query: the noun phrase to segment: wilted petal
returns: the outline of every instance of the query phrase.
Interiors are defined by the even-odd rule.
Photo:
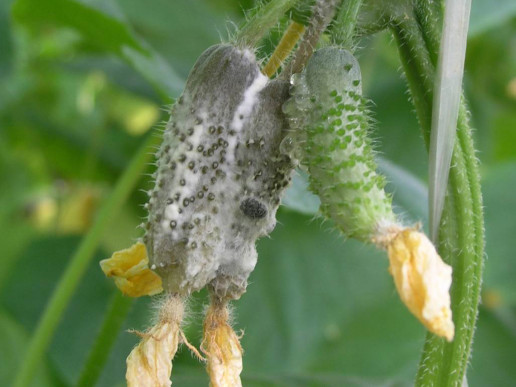
[[[154,295],[159,293],[163,290],[162,285],[161,278],[148,267],[148,259],[144,243],[138,242],[129,248],[115,252],[109,259],[101,260],[100,265],[106,276],[113,278],[117,287],[125,294],[132,297],[138,297],[146,295]]]
[[[207,370],[210,377],[210,387],[237,387],[242,386],[240,378],[240,374],[243,368],[242,359],[242,349],[238,337],[228,322],[228,310],[226,304],[212,303],[207,313],[204,325],[204,336],[202,348],[207,357]]]
[[[424,234],[414,229],[404,229],[396,234],[390,241],[387,246],[390,263],[390,271],[394,278],[395,284],[401,299],[409,309],[430,331],[451,341],[454,335],[454,328],[450,306],[450,299],[449,290],[452,280],[452,268],[443,262],[432,244]]]
[[[126,377],[128,387],[168,387],[172,384],[170,380],[172,368],[172,360],[177,350],[180,338],[180,325],[183,314],[183,305],[181,299],[174,297],[170,297],[165,303],[161,311],[158,323],[148,331],[142,334],[142,341],[131,352],[126,361],[127,366]]]

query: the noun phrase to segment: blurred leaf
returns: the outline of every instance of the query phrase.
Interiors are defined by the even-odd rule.
[[[126,26],[120,22],[98,11],[73,0],[48,0],[44,2],[32,0],[17,0],[13,8],[13,13],[16,19],[33,26],[38,25],[68,27],[78,31],[89,43],[107,51],[121,55],[123,47],[130,47],[144,53],[144,51],[140,44],[134,38]]]
[[[516,147],[513,140],[514,128],[514,123],[516,119],[516,96],[511,90],[511,85],[516,75],[516,23],[507,23],[499,25],[485,33],[469,40],[466,61],[465,88],[472,112],[472,121],[477,130],[474,133],[477,139],[476,144],[484,165],[504,161],[514,160],[516,156]]]
[[[12,0],[5,0],[0,3],[0,79],[6,75],[9,71],[12,64],[13,57],[12,36],[10,27],[9,16],[9,10]]]
[[[18,367],[19,363],[23,358],[24,351],[28,341],[28,337],[24,329],[20,326],[4,312],[0,310],[0,385],[4,386],[8,386],[12,380]],[[56,386],[57,381],[53,379],[46,363],[44,363],[38,368],[34,381],[31,385],[37,387]]]
[[[323,386],[328,387],[338,387],[342,386],[351,387],[394,387],[411,386],[410,382],[396,381],[388,378],[375,380],[373,379],[342,375],[334,373],[325,373],[307,374],[300,373],[289,375],[251,375],[243,378],[243,385],[251,387],[319,387]]]
[[[50,0],[43,2],[35,0],[17,0],[13,8],[13,14],[17,20],[31,27],[42,27],[54,26],[71,28],[79,33],[86,42],[94,47],[116,54],[125,60],[138,71],[156,88],[163,98],[170,96],[176,96],[182,91],[183,81],[163,59],[146,44],[135,36],[124,23],[95,9],[73,0]]]
[[[516,370],[514,366],[514,359],[516,359],[516,343],[515,326],[512,327],[512,331],[497,317],[496,312],[492,313],[482,308],[480,310],[477,329],[475,334],[474,351],[468,373],[468,381],[470,386],[513,386],[516,379]],[[512,307],[511,314],[515,315],[516,310]]]
[[[494,141],[494,150],[497,161],[510,161],[516,159],[516,131],[514,130],[516,127],[516,110],[509,111],[499,114],[496,118],[492,129]]]
[[[416,176],[411,173],[406,169],[382,157],[377,157],[378,167],[379,172],[385,175],[387,179],[386,191],[393,195],[394,210],[403,218],[408,217],[407,221],[413,222],[421,222],[425,224],[428,218],[428,191],[426,185]]]
[[[148,49],[151,53],[151,55],[142,55],[141,52],[130,47],[123,47],[123,57],[138,71],[145,77],[148,81],[160,94],[163,100],[167,100],[171,97],[178,97],[181,93],[183,88],[184,82],[158,53],[148,47]]]
[[[11,273],[0,300],[5,309],[29,332],[34,329],[52,291],[76,246],[80,238],[74,237],[64,238],[45,238],[33,242],[18,261]],[[67,383],[71,385],[76,381],[80,369],[102,320],[103,313],[113,288],[95,264],[90,267],[78,291],[72,300],[63,320],[60,325],[54,338],[48,355],[56,369]],[[99,254],[96,262],[106,255]]]
[[[2,137],[3,132],[0,136],[0,181],[4,182],[0,191],[0,244],[1,248],[0,273],[0,294],[2,293],[5,280],[9,277],[10,269],[15,263],[20,253],[26,246],[32,238],[33,231],[25,221],[23,217],[27,198],[32,192],[35,186],[33,178],[25,166],[20,161],[13,150],[5,146],[5,141]]]
[[[165,58],[168,63],[180,74],[181,78],[185,79],[194,63],[201,53],[211,45],[219,43],[221,37],[225,37],[228,26],[227,22],[227,16],[212,4],[211,0],[198,1],[184,0],[153,0],[149,2],[138,0],[117,0],[118,5],[134,30]],[[167,78],[161,76],[161,81],[168,82]],[[234,22],[238,22],[238,18],[232,19]]]
[[[385,255],[371,246],[366,246],[351,240],[344,243],[338,233],[329,233],[329,224],[324,226],[308,217],[289,212],[280,212],[277,226],[270,238],[259,242],[259,260],[246,294],[237,303],[236,329],[243,328],[246,333],[241,341],[245,351],[244,376],[257,374],[272,378],[276,375],[313,375],[338,372],[337,376],[349,377],[410,380],[414,374],[424,330],[402,305],[398,298],[387,270],[387,261]],[[386,358],[385,353],[393,354]]]
[[[516,2],[513,0],[477,0],[472,2],[471,14],[469,32],[469,36],[478,35],[490,28],[500,25],[516,16]]]
[[[294,173],[291,185],[286,191],[282,199],[281,204],[290,209],[303,214],[315,214],[318,212],[320,204],[320,200],[318,196],[309,191],[308,177],[306,173],[300,170]]]
[[[499,293],[503,304],[516,305],[516,288],[515,284],[516,272],[516,261],[514,257],[514,236],[516,229],[516,219],[513,215],[513,210],[516,206],[516,195],[514,195],[514,187],[516,187],[516,163],[507,163],[486,171],[483,183],[484,198],[486,211],[485,215],[486,235],[486,251],[487,257],[484,275],[484,290],[495,291]]]

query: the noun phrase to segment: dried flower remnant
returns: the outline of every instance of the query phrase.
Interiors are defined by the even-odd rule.
[[[168,387],[172,384],[170,380],[172,369],[172,360],[177,350],[181,337],[180,325],[183,317],[184,309],[182,299],[176,296],[169,296],[166,300],[161,309],[157,324],[146,332],[140,334],[142,338],[141,342],[132,350],[126,361],[127,366],[126,379],[128,387]]]
[[[133,297],[138,297],[146,295],[154,295],[163,292],[161,278],[150,269],[145,245],[139,242],[126,249],[116,252],[108,259],[102,260],[100,263],[101,268],[106,276],[113,278],[116,285],[124,294]]]
[[[389,270],[393,277],[398,292],[402,300],[408,308],[423,324],[428,330],[450,341],[454,338],[454,327],[450,305],[451,301],[449,291],[452,281],[452,268],[442,261],[433,245],[425,235],[416,229],[412,228],[400,228],[396,226],[380,230],[377,240],[381,246],[387,249],[390,263]]]
[[[229,324],[229,314],[227,302],[212,298],[212,302],[207,312],[204,324],[204,336],[201,348],[207,357],[207,369],[210,379],[210,387],[236,387],[241,386],[240,374],[243,368],[242,359],[242,348],[237,335]]]

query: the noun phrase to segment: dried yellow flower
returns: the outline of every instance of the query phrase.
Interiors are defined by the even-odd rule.
[[[229,313],[226,303],[222,303],[218,301],[213,301],[207,313],[204,325],[204,336],[201,348],[207,357],[207,369],[210,379],[210,387],[241,387],[240,374],[243,368],[242,359],[242,348],[237,335],[228,323]]]
[[[390,264],[390,272],[394,278],[395,284],[401,299],[409,309],[424,325],[430,331],[451,341],[454,335],[454,327],[450,305],[449,289],[452,282],[452,268],[443,262],[432,244],[424,234],[415,229],[404,229],[394,234],[387,244],[388,253]]]
[[[141,334],[142,338],[141,342],[132,350],[126,361],[127,366],[126,379],[128,387],[168,387],[172,384],[170,380],[172,369],[172,360],[177,350],[181,336],[180,325],[183,317],[184,307],[182,301],[179,297],[170,296],[166,301],[161,310],[158,323],[146,332]]]
[[[106,276],[113,278],[117,287],[125,294],[132,297],[138,297],[146,295],[154,295],[159,293],[163,290],[162,285],[161,278],[148,267],[149,263],[145,246],[143,243],[139,242],[129,248],[115,252],[109,259],[101,260],[100,265]]]

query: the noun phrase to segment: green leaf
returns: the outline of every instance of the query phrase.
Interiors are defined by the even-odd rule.
[[[291,186],[286,191],[282,199],[282,205],[286,206],[289,209],[304,214],[315,214],[318,212],[320,204],[320,198],[311,192],[310,193],[307,174],[299,169],[293,177]]]
[[[15,372],[23,358],[24,350],[28,342],[28,336],[24,329],[4,311],[0,311],[0,385],[7,386],[11,384]],[[45,362],[38,367],[34,382],[30,385],[37,387],[55,386],[57,381],[52,378],[49,368]]]
[[[52,0],[41,2],[34,0],[17,0],[13,8],[13,14],[18,21],[33,28],[49,27],[59,27],[70,28],[78,33],[91,46],[117,55],[122,58],[143,75],[156,89],[162,98],[179,95],[183,86],[183,81],[167,63],[150,47],[143,41],[135,36],[127,25],[113,17],[73,0]]]
[[[104,14],[96,10],[73,0],[51,0],[43,2],[32,0],[17,0],[13,7],[13,16],[18,20],[33,26],[37,25],[67,27],[76,30],[85,39],[91,44],[101,49],[121,55],[124,46],[131,47],[143,53],[143,49],[125,25],[111,17]]]
[[[516,315],[516,311],[514,307],[507,312],[512,314],[513,323],[512,327],[508,327],[497,311],[491,312],[481,307],[480,311],[477,329],[475,336],[474,351],[468,375],[468,381],[470,386],[508,386],[513,385],[516,378],[516,370],[514,366],[514,360],[516,357],[516,325],[514,325],[514,319]]]
[[[278,225],[270,238],[259,242],[259,260],[246,294],[236,304],[236,329],[244,329],[246,333],[241,341],[245,350],[244,376],[258,374],[265,376],[284,375],[313,375],[324,373],[336,373],[343,377],[375,378],[388,380],[397,379],[410,381],[415,370],[424,330],[403,306],[394,290],[392,279],[387,270],[387,260],[384,254],[371,246],[365,246],[353,240],[344,243],[339,234],[329,232],[329,224],[323,225],[304,216],[290,212],[280,212]]]
[[[469,32],[470,37],[478,35],[489,29],[504,23],[512,19],[516,14],[516,2],[513,0],[476,0],[472,2],[470,25]]]
[[[77,245],[79,238],[75,237],[51,237],[34,241],[19,259],[16,266],[12,270],[7,284],[0,300],[5,309],[29,332],[33,330],[66,264]],[[113,288],[96,264],[91,266],[85,276],[85,280],[72,300],[63,320],[52,343],[49,355],[57,370],[69,384],[74,384],[91,343],[95,337],[96,332],[101,323],[103,314]],[[97,254],[96,262],[106,254]]]
[[[151,46],[174,68],[182,79],[186,79],[191,67],[202,52],[210,46],[219,43],[221,39],[225,39],[226,32],[228,28],[227,19],[227,14],[212,6],[212,1],[168,0],[154,0],[150,3],[139,0],[118,0],[117,4],[125,16],[128,24]],[[232,18],[233,22],[238,22],[238,17]]]
[[[424,182],[420,180],[417,176],[411,173],[406,169],[382,157],[377,158],[379,171],[387,177],[386,191],[392,194],[395,211],[403,218],[408,218],[407,221],[416,222],[421,222],[425,224],[428,218],[428,191]]]
[[[12,36],[10,28],[9,15],[9,8],[11,4],[11,1],[2,1],[0,4],[0,79],[9,71],[12,64],[13,56],[13,51]]]
[[[516,197],[513,192],[516,185],[516,163],[512,162],[487,170],[483,182],[486,213],[486,238],[488,242],[486,246],[487,258],[484,277],[484,291],[494,291],[500,295],[502,304],[516,306],[516,289],[514,280],[516,276],[516,261],[514,257],[514,232],[516,228],[516,219],[512,214],[512,209],[516,208]]]

